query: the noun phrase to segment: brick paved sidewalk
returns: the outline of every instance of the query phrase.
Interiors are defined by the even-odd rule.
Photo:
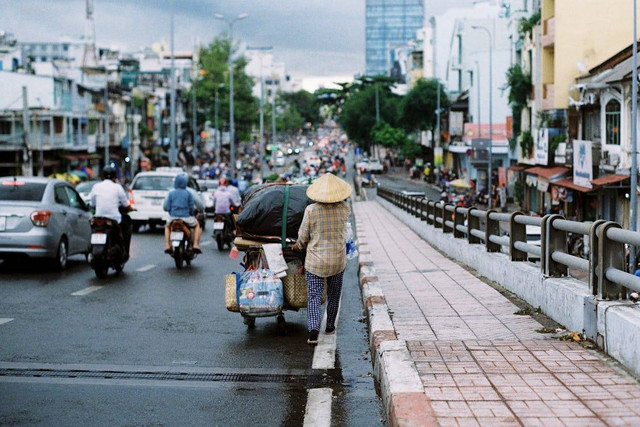
[[[355,203],[354,208],[359,234],[364,239],[389,310],[397,338],[406,343],[438,422],[441,426],[456,425],[581,425],[640,425],[640,387],[635,379],[617,368],[598,352],[585,350],[579,343],[559,341],[535,331],[543,326],[529,316],[515,315],[518,308],[497,291],[434,249],[375,201]]]

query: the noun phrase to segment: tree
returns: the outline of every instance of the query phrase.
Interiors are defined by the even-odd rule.
[[[194,80],[197,103],[197,118],[199,123],[209,120],[213,124],[215,116],[215,92],[218,91],[219,107],[219,119],[221,128],[228,127],[229,111],[229,81],[228,60],[231,48],[231,44],[228,38],[215,38],[211,44],[201,49],[199,60],[200,76]],[[252,95],[253,81],[244,71],[248,61],[243,57],[239,57],[233,61],[234,79],[234,102],[236,135],[239,140],[249,140],[252,128],[257,124],[258,111],[258,100]]]
[[[375,142],[372,135],[372,131],[376,123],[376,91],[378,99],[380,119],[392,126],[396,126],[398,122],[398,110],[399,98],[393,94],[389,89],[378,85],[369,85],[353,93],[345,100],[339,120],[350,139],[356,142],[369,152]]]
[[[525,73],[519,65],[513,65],[508,69],[506,74],[507,80],[506,84],[504,88],[509,89],[508,100],[512,108],[513,126],[513,130],[514,140],[520,134],[521,124],[521,115],[522,111],[526,106],[533,88],[531,77],[529,74]]]
[[[375,124],[372,130],[372,137],[374,142],[385,147],[397,147],[403,145],[407,138],[406,133],[402,129],[393,127],[384,121],[382,121]]]
[[[300,91],[289,93],[283,93],[281,96],[282,102],[290,107],[298,113],[303,119],[305,123],[310,122],[313,124],[318,124],[320,120],[319,107],[321,106],[312,93],[305,90],[300,90]]]
[[[401,122],[405,129],[409,131],[426,130],[431,130],[433,135],[436,127],[437,117],[437,98],[438,88],[440,91],[440,106],[441,110],[446,109],[449,105],[449,100],[443,86],[435,79],[424,79],[422,78],[417,80],[416,84],[407,94],[402,101],[401,110]]]

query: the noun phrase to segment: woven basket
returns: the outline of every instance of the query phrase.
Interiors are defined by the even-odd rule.
[[[294,274],[282,278],[285,301],[291,306],[295,308],[307,308],[308,290],[307,282],[304,275]],[[321,304],[325,303],[327,296],[327,289],[326,278],[324,281],[324,289],[321,300]]]
[[[239,312],[236,290],[236,274],[229,274],[225,276],[225,303],[227,310],[234,312]]]

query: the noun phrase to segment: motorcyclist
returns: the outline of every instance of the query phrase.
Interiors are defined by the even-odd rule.
[[[223,177],[219,182],[219,186],[214,194],[213,201],[213,206],[216,215],[223,215],[233,228],[233,222],[231,216],[231,208],[234,206],[239,206],[239,202],[235,198],[234,194],[229,189],[227,180]]]
[[[132,210],[123,187],[116,182],[117,176],[115,168],[108,166],[102,170],[102,177],[103,181],[95,185],[92,189],[89,196],[91,204],[95,209],[94,216],[108,218],[118,223],[121,231],[125,253],[125,259],[129,259],[129,251],[132,232],[132,224],[129,215],[122,215],[120,211],[121,207],[128,212]]]
[[[186,223],[190,228],[194,229],[193,248],[195,253],[202,253],[199,244],[202,231],[195,215],[196,210],[204,210],[204,206],[200,199],[187,190],[188,177],[184,174],[180,174],[176,176],[174,183],[174,189],[170,191],[165,200],[162,208],[170,214],[170,218],[165,228],[165,253],[171,253],[170,228],[170,223],[175,219],[180,219]]]

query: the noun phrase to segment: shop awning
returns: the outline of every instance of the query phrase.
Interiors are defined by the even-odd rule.
[[[523,166],[517,165],[513,165],[508,168],[508,170],[522,170],[526,168]]]
[[[572,179],[568,179],[564,179],[553,183],[553,185],[561,187],[564,187],[575,191],[587,193],[596,190],[596,188],[589,188],[581,186],[574,184]]]
[[[568,168],[559,166],[555,167],[544,167],[543,166],[530,168],[525,170],[525,173],[539,176],[548,180],[552,182],[561,178],[569,172]]]
[[[628,175],[607,175],[602,177],[595,179],[591,181],[594,186],[602,186],[619,182],[623,181],[630,178]]]

